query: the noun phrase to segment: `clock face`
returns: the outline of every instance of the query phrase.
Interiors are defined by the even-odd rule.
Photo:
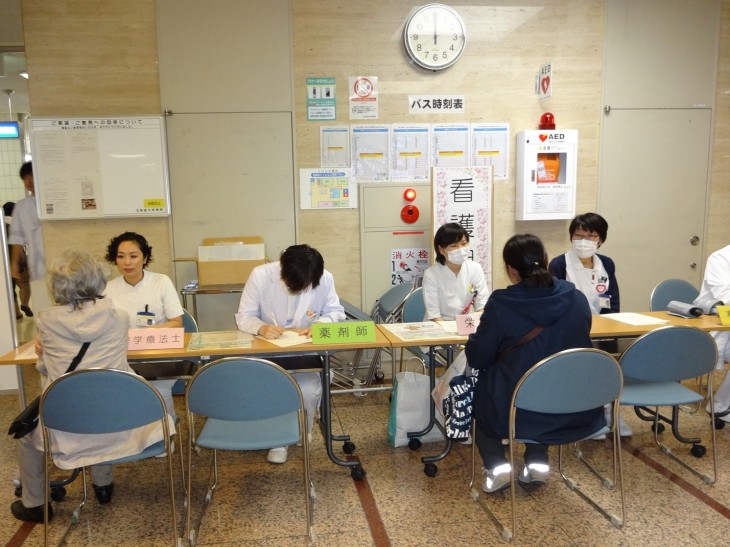
[[[464,24],[457,12],[448,6],[441,4],[429,4],[418,9],[407,21],[404,30],[404,43],[407,52],[414,62],[422,67],[432,70],[440,70],[450,66],[456,62],[464,50],[466,37]]]

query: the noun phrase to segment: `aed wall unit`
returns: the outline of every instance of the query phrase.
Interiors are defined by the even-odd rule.
[[[556,220],[571,219],[575,216],[576,202],[578,130],[528,130],[517,133],[516,198],[516,220]]]
[[[408,266],[402,267],[400,259],[394,263],[393,253],[405,249],[420,249],[431,250],[431,192],[430,183],[426,182],[394,183],[359,183],[359,196],[361,236],[362,292],[361,309],[369,312],[377,300],[391,287],[398,284],[415,282],[429,264],[427,259],[410,262]],[[405,192],[409,189],[415,190],[415,195],[406,199]]]

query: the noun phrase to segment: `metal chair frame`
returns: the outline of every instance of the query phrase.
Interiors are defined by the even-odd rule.
[[[583,455],[578,442],[570,441],[559,444],[558,469],[563,482],[604,516],[617,528],[623,527],[625,520],[625,507],[620,440],[618,424],[619,399],[622,387],[621,371],[615,359],[608,353],[594,349],[580,348],[565,350],[543,359],[526,372],[516,386],[512,396],[509,421],[509,460],[510,466],[511,529],[500,520],[481,490],[481,485],[476,473],[476,442],[472,446],[472,475],[470,485],[471,496],[478,502],[500,528],[504,539],[511,540],[516,537],[517,522],[515,454],[515,443],[535,442],[530,440],[516,438],[516,415],[518,409],[557,414],[584,411],[611,403],[613,419],[611,427],[606,426],[592,433],[587,439],[610,434],[612,440],[613,472],[611,478],[602,475]],[[573,444],[576,458],[609,489],[613,489],[618,481],[621,515],[616,516],[584,492],[575,480],[566,475],[563,448],[564,444]],[[475,438],[476,419],[471,434]]]
[[[666,326],[654,330],[641,336],[628,347],[619,361],[625,378],[624,389],[621,399],[621,406],[634,406],[637,416],[652,423],[654,441],[660,451],[707,483],[712,484],[717,480],[717,466],[715,430],[714,397],[712,383],[712,375],[717,359],[717,348],[714,340],[710,334],[691,326]],[[702,457],[706,451],[699,438],[688,438],[679,433],[679,408],[685,404],[704,404],[705,396],[681,384],[681,380],[707,377],[707,397],[709,401],[713,464],[713,478],[706,475],[676,456],[669,447],[659,441],[659,435],[664,428],[660,421],[671,424],[674,437],[682,443],[692,444],[691,454],[696,457]],[[660,406],[672,406],[671,420],[659,414]]]
[[[314,488],[310,476],[310,464],[306,414],[301,391],[295,379],[280,366],[264,359],[235,357],[216,360],[198,370],[188,384],[185,397],[189,429],[188,440],[188,461],[185,533],[191,545],[195,544],[203,517],[218,485],[217,450],[263,450],[300,443],[302,447],[303,481],[305,494],[306,526],[308,539],[314,542],[313,515]],[[201,516],[191,531],[192,511],[192,467],[193,451],[199,452],[200,448],[213,449],[213,456]],[[195,416],[205,417],[205,423],[196,431]]]
[[[158,421],[162,425],[163,439],[136,454],[110,461],[101,459],[94,464],[117,464],[137,461],[171,454],[171,445],[166,406],[162,397],[155,388],[142,378],[133,373],[111,369],[82,369],[65,374],[51,383],[41,396],[39,413],[44,443],[45,464],[44,480],[47,500],[51,493],[51,486],[49,478],[49,460],[51,456],[51,435],[48,429],[79,434],[115,433],[147,425]],[[173,545],[179,545],[183,539],[178,536],[172,458],[166,458],[173,533]],[[83,486],[83,500],[73,514],[72,524],[76,524],[87,499],[87,483],[85,469],[81,471]],[[48,503],[44,507],[44,544],[48,546]]]

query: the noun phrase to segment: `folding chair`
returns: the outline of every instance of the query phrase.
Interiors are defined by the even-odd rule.
[[[41,395],[39,413],[44,442],[46,499],[50,494],[49,468],[48,461],[51,456],[51,435],[49,429],[64,432],[89,435],[120,432],[159,422],[163,433],[163,440],[145,448],[142,452],[113,460],[100,459],[93,464],[120,464],[170,454],[170,436],[166,408],[163,398],[146,380],[132,373],[110,369],[83,369],[66,374],[55,380]],[[178,545],[182,538],[178,538],[172,464],[172,457],[166,459],[173,533],[173,545]],[[87,499],[87,485],[85,469],[82,469],[83,487],[83,500],[73,514],[72,524],[77,523],[81,510]],[[44,507],[44,542],[48,546],[48,503]]]
[[[420,287],[413,290],[406,298],[402,306],[401,319],[404,323],[417,322],[424,321],[425,315],[425,304],[423,296],[423,289]],[[444,350],[435,351],[435,356],[437,361],[436,366],[447,366],[451,355],[452,357],[454,345]],[[429,366],[428,360],[429,358],[428,353],[423,351],[420,346],[410,346],[405,349],[417,357],[427,366]],[[400,367],[402,370],[403,356],[401,352]]]
[[[625,508],[620,440],[618,424],[618,402],[622,387],[621,371],[615,359],[609,354],[600,350],[580,348],[561,351],[540,361],[524,374],[514,390],[511,402],[509,422],[509,459],[511,467],[510,485],[512,520],[511,530],[500,520],[485,499],[491,497],[481,492],[481,482],[476,475],[476,442],[472,447],[472,477],[470,485],[471,494],[501,528],[503,539],[511,540],[516,536],[517,520],[515,481],[515,442],[527,443],[536,441],[515,438],[517,409],[554,414],[574,413],[599,408],[611,402],[613,419],[611,427],[602,427],[584,438],[589,439],[610,433],[612,437],[613,472],[612,478],[603,477],[583,456],[576,439],[567,439],[559,445],[559,472],[564,483],[607,518],[618,528],[623,526],[625,519]],[[563,445],[574,443],[576,457],[611,490],[618,480],[621,511],[620,518],[614,515],[580,489],[576,481],[565,474]]]
[[[314,489],[310,479],[309,450],[307,439],[306,412],[299,386],[292,376],[279,366],[269,361],[251,358],[224,358],[212,362],[198,370],[188,384],[186,392],[186,405],[189,429],[187,491],[186,533],[191,545],[195,544],[205,511],[212,500],[218,481],[217,450],[263,450],[300,443],[303,451],[303,475],[307,535],[311,542],[315,538],[312,528]],[[202,448],[213,449],[212,471],[213,483],[209,479],[201,515],[195,527],[191,531],[192,507],[191,496],[193,451]],[[196,430],[196,416],[205,418],[204,424]],[[282,510],[287,510],[287,506],[282,504]]]
[[[369,315],[369,319],[377,323],[392,323],[400,321],[403,305],[407,297],[413,290],[413,284],[409,283],[392,286],[377,300]],[[381,364],[381,349],[377,348],[374,352],[364,380],[360,381],[356,378],[365,350],[356,350],[348,375],[344,370],[339,372],[338,378],[347,378],[362,386],[370,386],[374,379],[382,380],[384,376]],[[385,349],[386,353],[391,351]]]
[[[621,396],[621,405],[634,406],[636,414],[642,419],[653,423],[654,440],[660,451],[702,479],[708,484],[713,484],[717,477],[717,472],[712,380],[712,375],[717,359],[716,343],[710,334],[691,326],[668,326],[656,329],[638,338],[624,353],[619,361],[624,377],[624,389]],[[659,421],[670,423],[674,437],[682,443],[692,444],[691,454],[696,457],[702,457],[706,452],[700,438],[687,438],[679,433],[679,406],[694,403],[701,404],[706,397],[681,384],[682,380],[698,378],[707,375],[707,395],[709,399],[709,422],[712,440],[713,478],[695,469],[673,454],[667,446],[659,442],[658,436],[665,428]],[[672,406],[672,416],[670,420],[659,414],[659,406]],[[646,407],[654,407],[653,411]]]

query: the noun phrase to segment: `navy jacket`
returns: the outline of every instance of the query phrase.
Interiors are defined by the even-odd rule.
[[[611,309],[601,309],[600,314],[611,313],[618,313],[620,310],[620,304],[619,287],[615,275],[615,264],[613,260],[605,255],[597,254],[606,270],[609,280],[609,289],[606,294],[611,297]],[[566,259],[564,253],[552,259],[548,268],[551,273],[559,279],[565,280],[567,277],[567,272]]]
[[[565,349],[592,347],[590,338],[591,314],[586,298],[572,283],[554,278],[555,284],[549,288],[527,288],[521,283],[493,292],[486,305],[476,332],[470,336],[465,349],[468,365],[480,371],[475,389],[474,412],[478,426],[488,437],[508,438],[509,407],[515,386],[524,373],[542,359]],[[588,411],[563,415],[546,414],[527,411],[518,411],[516,432],[518,438],[528,438],[546,444],[557,444],[581,439],[606,424],[603,407]],[[537,325],[543,325],[544,331],[527,343],[512,349],[498,361],[497,357],[500,351],[515,344]]]

